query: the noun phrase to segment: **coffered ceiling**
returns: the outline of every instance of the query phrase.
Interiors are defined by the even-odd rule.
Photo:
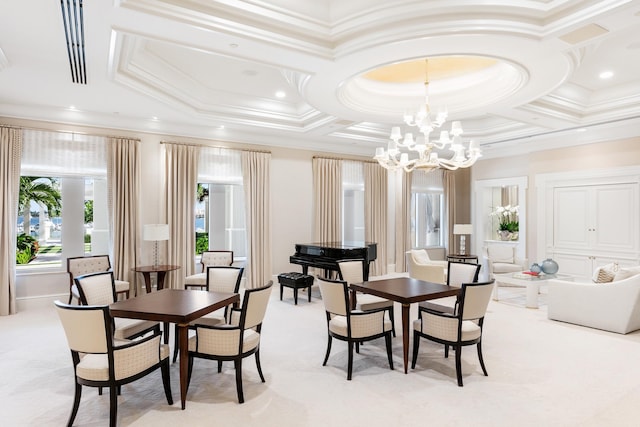
[[[450,120],[462,120],[465,138],[478,140],[486,158],[640,135],[640,0],[539,0],[492,2],[436,0],[184,0],[135,0],[87,1],[83,3],[86,85],[72,82],[60,2],[48,0],[20,1],[1,0],[4,8],[0,18],[0,116],[22,118],[237,142],[371,156],[377,147],[386,145],[391,126],[401,125],[404,111],[418,107],[423,98],[424,58],[428,58],[429,92],[432,108],[447,106]],[[604,71],[614,72],[608,80],[598,77]]]

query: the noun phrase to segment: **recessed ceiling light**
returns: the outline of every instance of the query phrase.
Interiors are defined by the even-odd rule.
[[[69,110],[74,111],[76,111],[77,110],[75,106],[74,105],[70,105],[69,108]]]
[[[575,130],[578,132],[586,132],[587,129],[585,128],[579,128]]]
[[[608,79],[610,78],[615,74],[611,71],[604,71],[599,74],[599,77],[602,79]]]
[[[158,121],[158,117],[156,116],[152,116],[151,119],[153,121]]]
[[[224,125],[220,125],[216,127],[217,130],[221,130],[225,129],[225,126]]]
[[[231,43],[230,45],[229,43],[229,47],[233,48],[237,48],[239,45],[235,43]]]
[[[278,98],[284,98],[286,97],[286,93],[284,91],[280,90],[276,92],[275,95]]]

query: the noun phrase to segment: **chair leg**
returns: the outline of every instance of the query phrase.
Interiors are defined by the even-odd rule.
[[[361,344],[358,340],[355,344],[355,349],[356,353],[360,354],[359,353],[360,349],[360,344]]]
[[[259,354],[259,350],[257,350],[255,354],[256,366],[260,377],[263,383],[265,382],[265,379],[262,372]]]
[[[413,349],[412,360],[411,369],[415,369],[416,362],[419,349],[420,336],[419,335],[417,331],[414,331],[413,338]]]
[[[163,384],[166,397],[168,404],[171,405],[173,404],[173,400],[171,391],[169,365],[169,359],[167,358],[161,362],[161,371]]]
[[[323,366],[327,366],[326,365],[330,354],[332,342],[332,336],[330,335],[328,335],[328,341],[326,353],[323,363]]]
[[[456,373],[457,375],[458,386],[462,387],[463,385],[462,375],[461,368],[461,351],[462,347],[460,346],[456,346],[454,350],[455,350]]]
[[[76,382],[75,385],[74,401],[71,413],[68,422],[68,427],[72,426],[78,411],[79,406],[82,392],[82,385],[81,385]]]
[[[222,360],[218,360],[217,363],[217,372],[220,373],[221,373],[222,369]]]
[[[179,339],[178,334],[177,327],[178,326],[174,325],[174,346],[173,363],[175,363],[176,362],[179,350]]]
[[[389,310],[389,318],[392,324],[392,331],[393,337],[396,337],[395,325],[394,314],[394,309],[392,305]]]
[[[352,379],[352,375],[353,357],[353,349],[354,345],[353,341],[349,341],[348,344],[348,372],[347,379],[350,380]]]
[[[445,358],[448,358],[449,354],[449,345],[447,344],[445,344]]]
[[[385,339],[389,364],[391,370],[395,369],[394,368],[393,366],[392,349],[392,338],[390,333],[389,333],[385,335]]]
[[[487,369],[486,371],[485,365],[483,359],[481,347],[481,342],[478,342],[477,346],[478,356],[480,363],[482,369],[485,376],[488,376]]]
[[[235,368],[236,374],[236,383],[238,398],[240,404],[244,403],[243,389],[242,384],[242,359],[241,357],[235,360],[234,361]]]
[[[110,427],[116,427],[117,423],[117,386],[113,385],[110,388]]]

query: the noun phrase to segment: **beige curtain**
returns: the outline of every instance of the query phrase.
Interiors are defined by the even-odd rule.
[[[397,186],[396,209],[396,241],[395,268],[396,272],[406,272],[407,268],[405,256],[405,252],[411,249],[410,230],[410,219],[411,191],[412,173],[407,173],[400,171],[400,175],[399,182]]]
[[[186,269],[177,273],[166,275],[165,287],[176,289],[184,289],[184,277],[193,269],[188,267],[194,264],[193,258],[195,251],[195,208],[197,188],[198,164],[199,146],[170,143],[165,143],[166,157],[165,173],[166,181],[166,205],[167,221],[170,231],[170,240],[168,241],[167,264],[180,266]]]
[[[130,270],[137,265],[138,255],[137,251],[140,246],[139,235],[139,217],[138,202],[140,195],[140,180],[139,173],[140,167],[139,148],[140,140],[121,138],[110,138],[107,145],[107,174],[108,196],[113,268],[115,278],[129,282],[132,294],[137,290],[135,273]]]
[[[445,229],[447,230],[445,246],[447,248],[447,253],[455,253],[453,229],[453,225],[455,224],[456,202],[455,191],[455,171],[444,170],[443,175],[443,184],[446,213],[445,221],[446,219]]]
[[[388,181],[387,170],[376,163],[371,163],[367,162],[363,164],[364,170],[364,194],[365,216],[365,240],[369,242],[377,242],[377,259],[370,266],[370,275],[375,276],[382,275],[387,273],[387,220],[388,195]]]
[[[316,241],[324,243],[341,241],[342,183],[342,161],[338,159],[318,158],[313,158],[312,164],[313,178],[314,210],[314,237]]]
[[[242,160],[243,186],[245,197],[245,203],[247,238],[247,271],[245,271],[246,283],[245,288],[255,288],[265,285],[270,279],[272,274],[271,269],[271,226],[270,203],[270,153],[242,151]]]
[[[16,260],[15,255],[17,214],[20,174],[20,161],[22,149],[22,130],[8,127],[0,127],[0,235],[0,315],[16,314]]]

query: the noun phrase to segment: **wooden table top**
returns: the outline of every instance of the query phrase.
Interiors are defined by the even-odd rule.
[[[382,297],[391,300],[406,304],[444,297],[457,295],[461,289],[441,284],[424,281],[407,277],[396,278],[372,281],[356,284],[351,284],[351,288],[357,291]]]
[[[193,290],[163,289],[157,292],[144,294],[136,297],[116,302],[110,305],[111,316],[185,324],[206,314],[239,301],[239,294]]]
[[[175,265],[156,265],[158,266],[149,265],[147,266],[139,266],[132,268],[132,271],[141,272],[166,272],[176,270],[182,267]]]

